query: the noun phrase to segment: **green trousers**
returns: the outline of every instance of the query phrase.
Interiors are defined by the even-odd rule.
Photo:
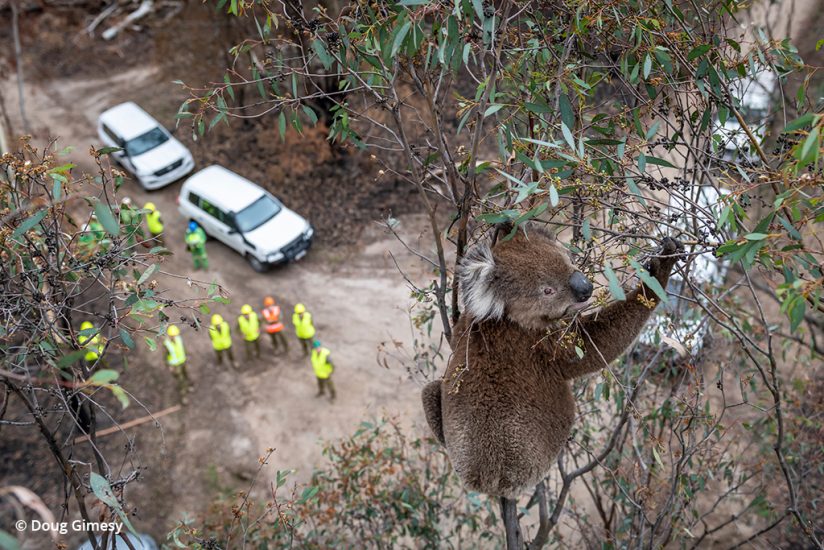
[[[192,252],[192,255],[195,269],[208,269],[208,258],[205,250],[197,250]]]
[[[284,335],[282,331],[274,333],[270,333],[269,332],[274,351],[277,352],[282,348],[284,353],[288,353],[288,345],[287,340]]]
[[[330,400],[334,401],[336,397],[336,392],[334,384],[330,378],[325,379],[317,378],[318,388],[318,392],[315,397],[320,397],[324,395],[327,388],[329,389],[330,396]]]

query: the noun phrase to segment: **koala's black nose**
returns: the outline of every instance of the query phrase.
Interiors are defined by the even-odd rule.
[[[591,297],[593,290],[593,285],[580,271],[576,271],[572,275],[569,281],[569,284],[572,290],[573,294],[577,301],[582,302],[586,301]]]

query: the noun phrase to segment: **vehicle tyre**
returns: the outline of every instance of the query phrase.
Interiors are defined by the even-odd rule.
[[[259,260],[254,256],[250,254],[246,254],[246,258],[249,263],[254,270],[259,273],[264,273],[268,271],[270,267],[268,263],[264,263]]]

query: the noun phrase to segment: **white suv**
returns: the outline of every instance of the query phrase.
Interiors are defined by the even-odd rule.
[[[244,256],[256,271],[263,272],[273,265],[300,259],[304,256],[311,244],[314,230],[304,218],[287,208],[277,199],[256,184],[218,165],[212,165],[194,174],[183,183],[178,200],[179,211],[187,220],[197,222],[209,236],[217,238]]]
[[[111,108],[101,114],[98,120],[98,135],[106,146],[122,148],[112,154],[119,163],[136,177],[143,187],[150,190],[165,186],[191,172],[194,166],[192,155],[185,146],[176,139],[157,121],[133,102],[126,102]]]

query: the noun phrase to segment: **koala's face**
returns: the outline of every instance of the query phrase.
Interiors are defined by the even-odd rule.
[[[557,319],[573,314],[585,306],[592,293],[593,287],[589,280],[573,266],[565,249],[546,231],[530,226],[525,233],[520,230],[512,240],[499,241],[493,249],[484,244],[474,245],[462,260],[458,273],[466,310],[479,320],[492,318],[499,319],[505,316],[526,328],[540,329]]]

